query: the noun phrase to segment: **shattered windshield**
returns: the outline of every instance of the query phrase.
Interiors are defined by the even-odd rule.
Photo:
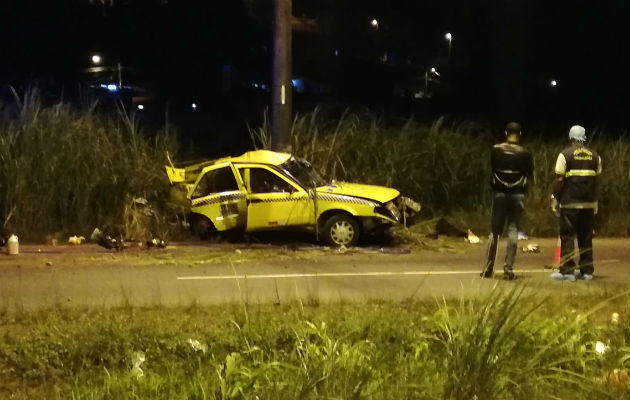
[[[308,161],[293,157],[279,166],[290,174],[295,179],[305,188],[313,187],[318,187],[326,185],[327,183]]]

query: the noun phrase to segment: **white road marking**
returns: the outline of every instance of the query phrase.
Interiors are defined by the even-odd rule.
[[[216,280],[239,279],[272,279],[295,278],[328,277],[340,277],[385,276],[402,276],[425,275],[455,275],[474,274],[478,275],[480,271],[472,270],[457,270],[455,271],[412,271],[390,272],[351,272],[317,273],[283,274],[225,275],[197,276],[183,276],[175,278],[178,280]],[[538,269],[534,270],[517,270],[516,273],[549,273],[549,270],[543,270]]]
[[[596,268],[598,264],[602,264],[617,263],[621,261],[620,259],[606,259],[604,260],[600,260],[602,261],[595,260],[595,266]]]

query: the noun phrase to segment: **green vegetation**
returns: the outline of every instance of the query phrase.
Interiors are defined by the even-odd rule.
[[[393,186],[422,203],[424,218],[448,215],[465,228],[470,227],[476,232],[488,232],[489,212],[491,202],[489,153],[497,135],[486,128],[472,122],[446,123],[444,119],[439,119],[429,126],[410,119],[401,125],[390,126],[372,113],[362,114],[346,112],[336,119],[327,119],[317,110],[295,118],[292,133],[292,147],[295,153],[311,161],[327,178]],[[603,161],[600,211],[596,223],[597,233],[604,235],[627,235],[630,227],[630,193],[629,189],[630,143],[627,136],[617,139],[610,139],[594,133],[590,145],[601,154]],[[567,145],[567,140],[551,140],[527,131],[523,143],[533,152],[535,165],[535,183],[531,186],[523,223],[525,229],[530,235],[553,236],[557,234],[557,222],[549,207],[549,197],[555,161],[560,150]],[[262,127],[251,131],[253,141],[260,147],[268,146],[268,126],[265,122]]]
[[[48,236],[89,235],[94,227],[136,238],[172,236],[176,220],[164,205],[168,198],[168,186],[163,167],[166,163],[166,151],[175,152],[176,140],[163,132],[149,134],[142,132],[137,122],[122,110],[115,116],[95,112],[94,104],[78,109],[63,103],[44,106],[36,89],[19,98],[18,118],[0,120],[0,228],[16,233],[23,239],[40,240]],[[485,128],[470,122],[446,124],[442,118],[429,125],[418,123],[411,119],[399,126],[390,126],[373,114],[345,113],[336,119],[323,118],[317,110],[295,118],[292,139],[295,153],[309,160],[329,178],[393,186],[422,203],[425,220],[445,215],[451,217],[456,224],[479,233],[487,232],[490,202],[488,154],[495,136]],[[627,137],[611,139],[595,134],[592,146],[602,154],[603,168],[600,213],[597,217],[596,230],[600,235],[627,235],[630,229],[630,195],[628,183],[628,167],[630,163],[630,143]],[[553,235],[557,234],[556,219],[549,210],[548,197],[556,155],[567,142],[547,140],[528,133],[524,142],[534,153],[536,166],[535,183],[531,188],[523,228],[531,235]],[[268,124],[251,132],[257,146],[268,147]],[[136,197],[149,200],[150,206],[135,202]]]
[[[546,299],[517,290],[506,292],[497,287],[480,300],[377,302],[321,305],[314,301],[308,306],[298,302],[279,306],[239,304],[233,306],[141,309],[129,307],[109,310],[56,309],[39,312],[0,311],[0,397],[18,399],[337,399],[618,399],[629,395],[630,342],[629,299],[627,293],[612,297],[601,294],[565,296]],[[617,323],[611,319],[612,312],[621,314]],[[588,310],[579,307],[592,304]]]
[[[37,90],[30,90],[18,99],[19,115],[14,119],[0,120],[0,227],[5,226],[25,239],[40,239],[53,233],[83,235],[88,236],[95,226],[130,235],[146,233],[137,230],[153,224],[137,224],[146,212],[133,198],[141,197],[159,203],[168,189],[164,170],[166,150],[174,148],[174,140],[161,132],[151,137],[143,134],[135,121],[121,109],[118,117],[96,114],[93,104],[83,109],[75,109],[69,104],[60,103],[50,106],[44,106]]]

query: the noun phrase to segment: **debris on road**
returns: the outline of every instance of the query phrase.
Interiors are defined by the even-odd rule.
[[[7,241],[7,254],[12,255],[18,255],[19,253],[19,241],[17,236],[13,234],[14,235],[11,235]]]
[[[540,252],[540,248],[538,244],[534,243],[530,244],[527,244],[529,245],[522,247],[522,252],[529,253],[538,253]]]
[[[119,240],[116,239],[104,234],[99,228],[95,228],[93,232],[90,237],[90,240],[98,245],[107,249],[114,249],[118,251],[124,250],[125,246],[123,239],[120,236]]]
[[[74,245],[79,245],[85,242],[85,237],[83,236],[70,236],[68,239],[68,243]]]
[[[154,248],[152,247],[164,249],[167,245],[165,240],[156,238],[154,238],[146,242],[146,247],[149,248]]]
[[[467,234],[466,241],[472,244],[479,244],[480,242],[480,241],[479,237],[474,234],[470,229],[468,229]]]

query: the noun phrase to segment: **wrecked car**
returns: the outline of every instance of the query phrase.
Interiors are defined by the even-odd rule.
[[[165,169],[171,184],[171,201],[186,209],[193,232],[204,238],[215,232],[239,229],[249,232],[259,230],[301,228],[314,230],[319,238],[331,246],[354,246],[363,234],[384,230],[391,225],[400,223],[407,224],[420,209],[420,205],[408,198],[401,196],[398,190],[386,187],[342,182],[326,182],[307,161],[288,154],[263,150],[249,151],[240,156],[207,161],[179,168],[172,164]]]

